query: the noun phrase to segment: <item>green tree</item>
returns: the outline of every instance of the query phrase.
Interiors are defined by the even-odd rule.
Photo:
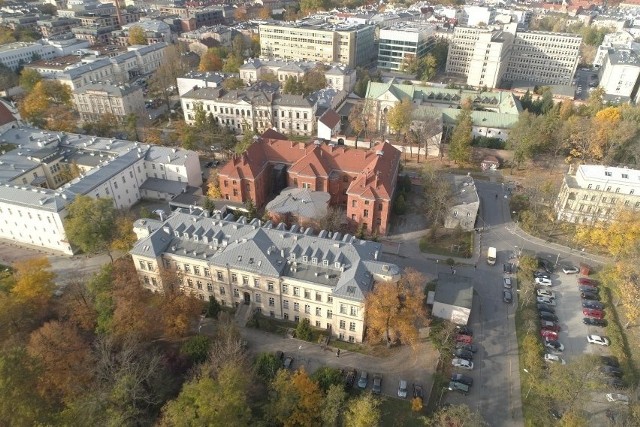
[[[299,95],[303,93],[303,87],[301,83],[293,76],[288,76],[285,81],[282,91],[282,93],[287,94],[292,94]]]
[[[272,353],[263,352],[258,355],[254,364],[254,371],[258,377],[262,378],[264,381],[268,382],[272,381],[279,369],[282,368],[282,362],[276,358],[276,356]]]
[[[237,77],[232,77],[223,81],[222,85],[225,89],[230,90],[241,89],[245,87],[245,83],[244,82],[241,78]]]
[[[254,143],[254,139],[257,135],[255,132],[251,131],[245,131],[244,135],[240,142],[235,145],[235,151],[237,154],[241,154],[248,150],[250,146]]]
[[[243,57],[235,55],[236,54],[232,54],[227,57],[222,70],[226,73],[239,73],[239,67],[243,65]]]
[[[345,427],[370,427],[379,426],[381,417],[380,403],[379,399],[372,394],[368,393],[359,396],[350,401],[345,416]]]
[[[311,379],[317,383],[323,391],[328,392],[331,386],[336,385],[342,386],[343,378],[341,371],[335,368],[327,366],[323,366],[318,369],[311,375]]]
[[[31,92],[38,82],[39,83],[43,78],[42,76],[38,71],[28,68],[22,70],[20,74],[19,83],[22,88],[28,93]]]
[[[472,411],[467,405],[461,404],[463,405],[453,405],[442,408],[435,412],[431,417],[427,419],[426,425],[429,427],[450,427],[454,426],[475,427],[487,427],[488,425],[479,413]]]
[[[66,233],[71,245],[81,250],[86,253],[97,253],[106,250],[113,263],[113,258],[111,252],[111,245],[116,236],[116,214],[115,207],[112,200],[108,198],[92,199],[89,197],[80,195],[67,207],[68,214],[64,221]]]
[[[208,319],[209,318],[217,319],[220,312],[221,308],[220,304],[214,296],[210,296],[205,315]]]
[[[14,71],[10,68],[3,64],[0,64],[0,90],[6,90],[14,87],[19,84],[19,78]]]
[[[312,93],[316,92],[321,89],[324,89],[327,85],[324,68],[320,66],[313,69],[309,71],[303,76],[302,81],[303,95],[307,96]]]
[[[251,220],[258,217],[258,214],[257,209],[252,199],[248,199],[245,203],[245,206],[247,210],[247,220]]]
[[[456,120],[456,123],[451,135],[449,145],[449,158],[457,164],[465,164],[470,162],[472,153],[471,146],[473,139],[473,122],[471,113],[472,109],[470,103],[466,103],[460,111]]]
[[[145,32],[143,28],[139,26],[134,26],[129,28],[129,45],[147,45],[148,41],[146,37]]]
[[[210,339],[206,336],[200,335],[190,337],[190,338],[182,344],[181,349],[181,353],[185,355],[194,363],[200,363],[204,362],[207,358],[211,345]]]
[[[234,56],[238,58],[243,58],[245,53],[246,45],[244,37],[242,34],[237,34],[232,40],[232,44],[231,49],[233,53]]]
[[[313,335],[313,331],[311,327],[309,319],[305,318],[298,323],[296,330],[296,337],[303,340],[307,341],[311,341]]]
[[[342,384],[332,384],[328,388],[321,414],[323,425],[327,427],[334,427],[338,426],[345,408],[348,396]]]

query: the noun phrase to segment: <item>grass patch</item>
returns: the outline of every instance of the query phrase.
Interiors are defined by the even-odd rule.
[[[283,335],[290,329],[295,329],[297,325],[295,322],[279,319],[274,318],[255,313],[247,323],[246,326],[257,329],[276,334]]]
[[[421,251],[438,255],[466,258],[470,258],[473,252],[474,238],[475,233],[470,231],[468,232],[461,232],[454,230],[436,230],[435,236],[429,235],[422,237],[419,244]]]
[[[381,399],[381,403],[380,407],[382,416],[380,425],[387,426],[409,427],[416,426],[424,426],[424,422],[420,419],[424,416],[424,409],[420,412],[413,412],[411,408],[411,401],[409,398],[405,399],[398,399],[387,397]]]

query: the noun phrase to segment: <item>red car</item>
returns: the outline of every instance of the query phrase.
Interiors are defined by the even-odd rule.
[[[599,284],[599,282],[595,280],[587,278],[578,278],[578,284],[583,285],[598,286]]]
[[[549,340],[556,340],[558,339],[558,335],[556,332],[544,329],[543,328],[540,332],[541,336],[546,339]]]
[[[560,327],[557,323],[549,321],[542,320],[541,323],[541,329],[548,330],[556,332],[559,332],[561,328]]]
[[[473,340],[473,339],[471,336],[462,334],[460,334],[456,336],[456,342],[468,344],[471,344]]]
[[[595,309],[584,308],[582,311],[584,315],[585,316],[597,319],[603,319],[604,317],[604,311]]]

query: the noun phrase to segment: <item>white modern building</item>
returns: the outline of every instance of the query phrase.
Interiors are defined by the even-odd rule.
[[[0,63],[15,71],[20,67],[38,59],[51,59],[58,55],[54,47],[38,42],[15,42],[0,46]]]
[[[420,24],[409,22],[411,23],[403,23],[392,27],[380,29],[378,44],[378,55],[377,64],[378,68],[395,71],[402,71],[403,66],[409,59],[421,59],[432,49],[435,43],[435,38],[434,36],[436,28],[434,24]]]
[[[640,43],[634,42],[635,38],[629,31],[624,30],[613,33],[607,34],[604,36],[602,44],[598,48],[592,64],[596,67],[601,67],[604,63],[605,57],[608,53],[610,49],[625,49],[640,50]]]
[[[17,124],[0,134],[0,140],[4,146],[15,146],[0,155],[0,238],[72,255],[72,249],[65,236],[63,221],[67,213],[66,208],[78,194],[95,198],[111,198],[118,209],[127,209],[144,197],[168,200],[180,194],[189,187],[201,187],[202,179],[198,155],[193,151],[148,145],[130,141],[102,138],[22,127]],[[72,165],[79,167],[80,175],[69,182],[63,172]]]
[[[216,88],[221,86],[224,80],[232,76],[233,75],[219,72],[206,72],[190,71],[182,77],[177,77],[177,85],[178,95],[182,96],[189,91],[201,88]]]
[[[349,342],[362,342],[364,336],[365,298],[377,282],[397,282],[400,278],[400,270],[396,265],[383,262],[379,259],[382,252],[381,244],[357,239],[350,235],[333,234],[323,230],[317,235],[312,230],[293,226],[289,229],[282,223],[276,226],[269,221],[264,223],[257,219],[248,222],[243,216],[236,221],[232,214],[223,218],[216,214],[210,218],[175,211],[165,222],[141,220],[136,223],[140,239],[130,251],[142,285],[155,292],[162,292],[161,269],[178,272],[182,282],[182,290],[205,301],[215,297],[224,307],[247,305],[250,311],[256,311],[270,317],[298,322],[308,318],[312,326],[326,330],[332,337]]]
[[[603,89],[608,99],[620,102],[627,102],[631,100],[632,96],[636,96],[637,89],[636,85],[640,76],[640,58],[636,51],[628,49],[610,49],[605,57],[603,66],[600,71],[600,81],[599,86]]]
[[[585,223],[590,224],[609,221],[622,209],[632,210],[636,212],[640,211],[640,171],[633,169],[600,165],[580,165],[576,168],[572,166],[564,179],[555,204],[555,209],[558,220],[581,224]]]
[[[462,21],[464,25],[469,27],[486,26],[493,24],[495,20],[496,14],[496,10],[492,7],[472,5],[465,5],[463,8],[463,17]]]

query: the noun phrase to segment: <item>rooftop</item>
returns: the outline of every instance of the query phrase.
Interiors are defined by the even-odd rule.
[[[435,301],[445,304],[470,309],[472,308],[473,292],[473,279],[468,277],[462,276],[458,274],[444,273],[439,273],[435,293]]]

